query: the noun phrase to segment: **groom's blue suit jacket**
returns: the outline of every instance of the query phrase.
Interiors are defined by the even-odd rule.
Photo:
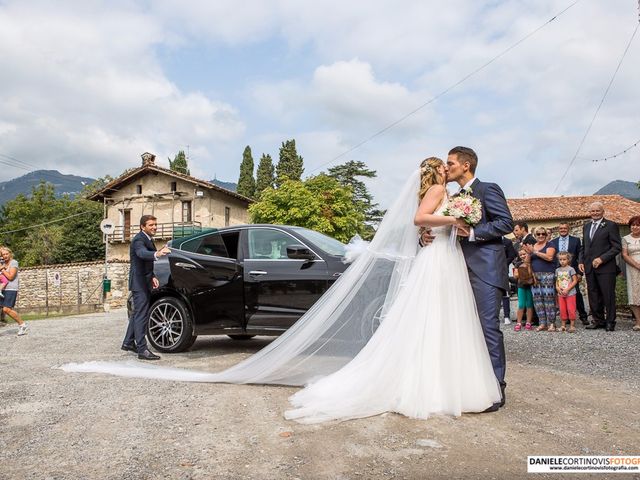
[[[508,291],[508,279],[506,257],[502,240],[502,236],[511,233],[513,229],[513,220],[502,189],[496,184],[484,182],[475,179],[471,186],[471,195],[479,200],[482,205],[482,217],[479,223],[474,226],[475,241],[471,242],[466,238],[462,238],[461,245],[468,268],[484,282],[491,285]]]

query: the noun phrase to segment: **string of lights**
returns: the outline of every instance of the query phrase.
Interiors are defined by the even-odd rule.
[[[615,154],[607,156],[602,158],[592,159],[584,159],[584,160],[593,162],[595,163],[600,162],[604,162],[618,157],[623,155],[627,153],[631,150],[639,145],[640,145],[640,138],[639,140],[635,142],[635,143],[621,151]]]

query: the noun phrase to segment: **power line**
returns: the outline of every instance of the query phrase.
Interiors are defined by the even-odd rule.
[[[60,181],[61,179],[53,174],[48,172],[37,166],[8,155],[0,153],[0,165],[6,165],[11,167],[18,168],[28,171],[30,173],[35,173],[35,171],[38,171],[37,176],[40,181],[44,179],[40,177],[48,178],[55,181]],[[54,183],[53,181],[48,183]]]
[[[94,212],[88,211],[77,213],[69,216],[46,222],[39,224],[21,228],[19,229],[12,230],[0,232],[0,235],[18,232],[27,230],[40,227],[59,222],[75,217],[88,214]]]
[[[5,154],[0,153],[0,157],[3,157],[8,160],[17,164],[12,166],[16,166],[20,168],[27,168],[22,166],[27,166],[34,169],[38,169],[38,167],[27,162],[18,159],[12,156]]]
[[[584,160],[593,162],[597,163],[598,162],[607,161],[627,153],[630,150],[640,145],[640,139],[633,144],[622,151],[612,155],[607,156],[602,158],[594,159],[587,159],[581,158],[581,160]]]
[[[469,73],[465,76],[413,110],[396,120],[362,141],[328,161],[322,164],[309,172],[313,172],[323,167],[332,163],[359,148],[363,145],[380,136],[404,121],[449,92],[490,65],[522,43],[559,17],[581,0],[575,0],[575,1],[555,15],[550,19],[517,41],[481,66]]]
[[[640,19],[630,38],[613,74],[606,88],[603,96],[592,118],[590,123],[583,136],[574,155],[562,176],[553,191],[554,195],[565,178],[570,169],[573,165],[589,133],[604,102],[611,87],[627,53],[640,26]]]

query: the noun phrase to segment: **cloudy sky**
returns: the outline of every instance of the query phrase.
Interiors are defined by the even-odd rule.
[[[509,197],[560,194],[589,194],[614,179],[639,180],[640,146],[613,161],[591,162],[618,152],[640,140],[640,33],[635,38],[580,153],[563,182],[558,184],[580,143],[638,21],[637,0],[581,0],[530,38],[399,124],[347,154],[341,155],[443,92],[571,5],[576,0],[373,0],[348,2],[331,0],[91,1],[0,1],[0,160],[85,176],[117,175],[140,162],[141,152],[152,151],[166,167],[167,157],[188,146],[192,175],[236,182],[244,146],[251,145],[256,165],[263,152],[277,159],[280,142],[295,137],[308,176],[347,160],[363,160],[380,175],[369,184],[377,200],[385,207],[410,171],[426,156],[444,156],[455,145],[471,146],[480,154],[479,178],[499,182]],[[0,181],[23,175],[27,170],[10,166],[0,163]]]

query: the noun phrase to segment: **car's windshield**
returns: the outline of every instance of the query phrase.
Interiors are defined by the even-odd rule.
[[[330,255],[341,256],[341,257],[345,255],[345,245],[339,241],[321,233],[301,227],[292,227],[293,230],[316,245],[321,248]]]

